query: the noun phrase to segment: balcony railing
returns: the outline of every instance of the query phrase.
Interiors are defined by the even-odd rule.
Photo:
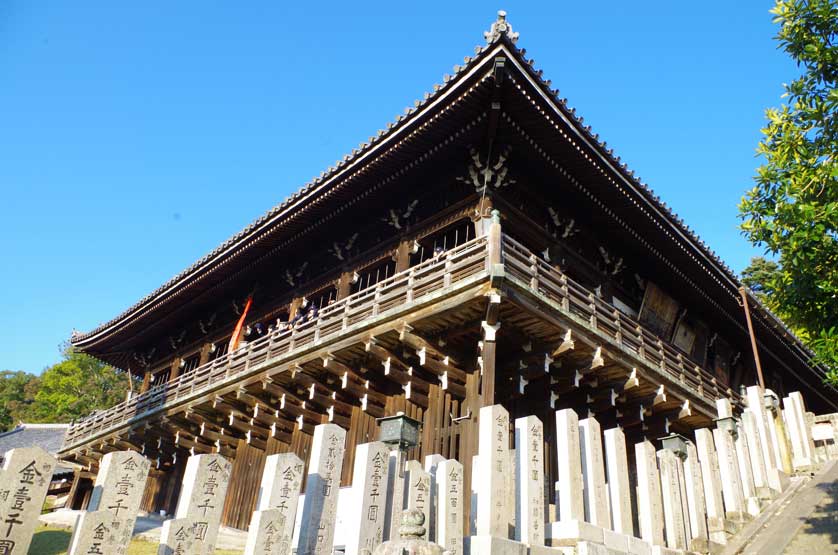
[[[72,423],[66,435],[62,450],[66,451],[127,423],[140,420],[155,412],[201,393],[213,390],[238,379],[248,377],[252,369],[268,361],[286,361],[321,344],[357,330],[375,319],[397,314],[437,293],[463,282],[482,279],[487,255],[487,237],[478,237],[424,262],[379,282],[374,286],[354,294],[321,309],[317,319],[300,324],[290,331],[275,331],[240,348],[106,410],[98,411],[83,419]]]
[[[564,312],[592,330],[607,338],[618,347],[627,351],[676,382],[712,403],[719,397],[739,397],[717,382],[716,377],[678,348],[663,340],[636,321],[550,265],[520,243],[504,234],[503,239],[503,259],[507,275],[537,293],[548,298]]]
[[[376,320],[383,320],[411,310],[414,305],[453,286],[487,278],[487,265],[492,260],[490,238],[481,236],[321,309],[317,319],[297,326],[291,331],[275,331],[232,352],[106,410],[97,412],[72,424],[67,432],[62,450],[67,451],[130,423],[140,421],[150,415],[237,381],[248,379],[272,366],[289,361],[307,351],[353,333]],[[712,403],[715,399],[733,394],[716,383],[715,377],[686,355],[547,263],[524,246],[506,235],[501,235],[501,259],[508,277],[519,285],[547,299],[566,315],[690,390]]]

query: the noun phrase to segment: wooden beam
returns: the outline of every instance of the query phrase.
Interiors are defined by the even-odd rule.
[[[438,348],[429,340],[422,336],[409,325],[403,322],[399,329],[399,340],[406,345],[417,352],[422,350],[439,360],[448,359],[449,364],[457,367],[461,365],[457,360]],[[472,327],[479,325],[479,322],[473,322]]]

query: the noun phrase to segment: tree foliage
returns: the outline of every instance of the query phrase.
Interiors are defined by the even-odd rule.
[[[777,38],[781,48],[796,62],[802,74],[785,86],[785,105],[766,110],[767,124],[757,151],[765,161],[757,171],[755,187],[747,192],[740,205],[743,232],[751,242],[766,249],[777,260],[776,267],[769,268],[763,262],[749,268],[764,294],[770,297],[769,305],[776,308],[792,327],[801,331],[817,354],[817,361],[828,367],[830,380],[838,383],[838,334],[834,326],[838,320],[838,87],[838,3],[834,0],[778,0],[772,12],[779,27]]]
[[[11,429],[20,421],[33,422],[65,422],[88,415],[95,410],[107,408],[125,399],[128,383],[124,374],[105,364],[87,355],[66,350],[62,361],[48,368],[39,376],[22,372],[0,371],[0,431]]]

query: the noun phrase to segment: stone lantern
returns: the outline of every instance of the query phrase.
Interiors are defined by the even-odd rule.
[[[402,521],[399,531],[400,538],[381,543],[374,550],[373,555],[443,555],[443,548],[439,544],[422,539],[426,532],[425,525],[425,515],[418,509],[407,509],[402,514]]]

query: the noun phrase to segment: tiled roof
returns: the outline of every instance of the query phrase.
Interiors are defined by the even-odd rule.
[[[65,434],[70,424],[38,424],[20,423],[16,428],[0,434],[0,456],[11,449],[38,446],[54,456],[59,450],[63,443]],[[68,467],[56,467],[55,474],[71,471]]]
[[[633,184],[638,192],[659,211],[678,232],[684,235],[695,248],[710,261],[715,270],[719,272],[736,288],[741,286],[739,278],[727,264],[644,182],[600,138],[568,104],[567,99],[560,97],[558,89],[551,88],[551,81],[544,79],[542,70],[535,69],[535,60],[526,57],[526,50],[516,46],[518,35],[506,19],[506,13],[501,11],[488,32],[484,33],[487,44],[475,47],[475,57],[464,57],[464,65],[454,65],[453,74],[443,76],[443,84],[433,85],[433,92],[427,93],[411,107],[406,108],[403,115],[396,116],[395,120],[332,166],[228,240],[115,318],[84,334],[74,334],[72,341],[76,343],[92,337],[140,309],[154,299],[163,295],[193,273],[204,270],[235,246],[265,227],[284,211],[313,193],[319,193],[343,170],[411,121],[420,110],[447,89],[478,62],[492,47],[501,42],[518,55],[528,69],[531,75],[559,107],[563,113],[574,125],[618,170],[624,178]],[[813,354],[783,322],[756,298],[751,296],[758,309],[762,311],[767,327],[780,331],[783,336],[791,339],[794,346],[808,362]],[[707,269],[713,280],[725,285]]]

